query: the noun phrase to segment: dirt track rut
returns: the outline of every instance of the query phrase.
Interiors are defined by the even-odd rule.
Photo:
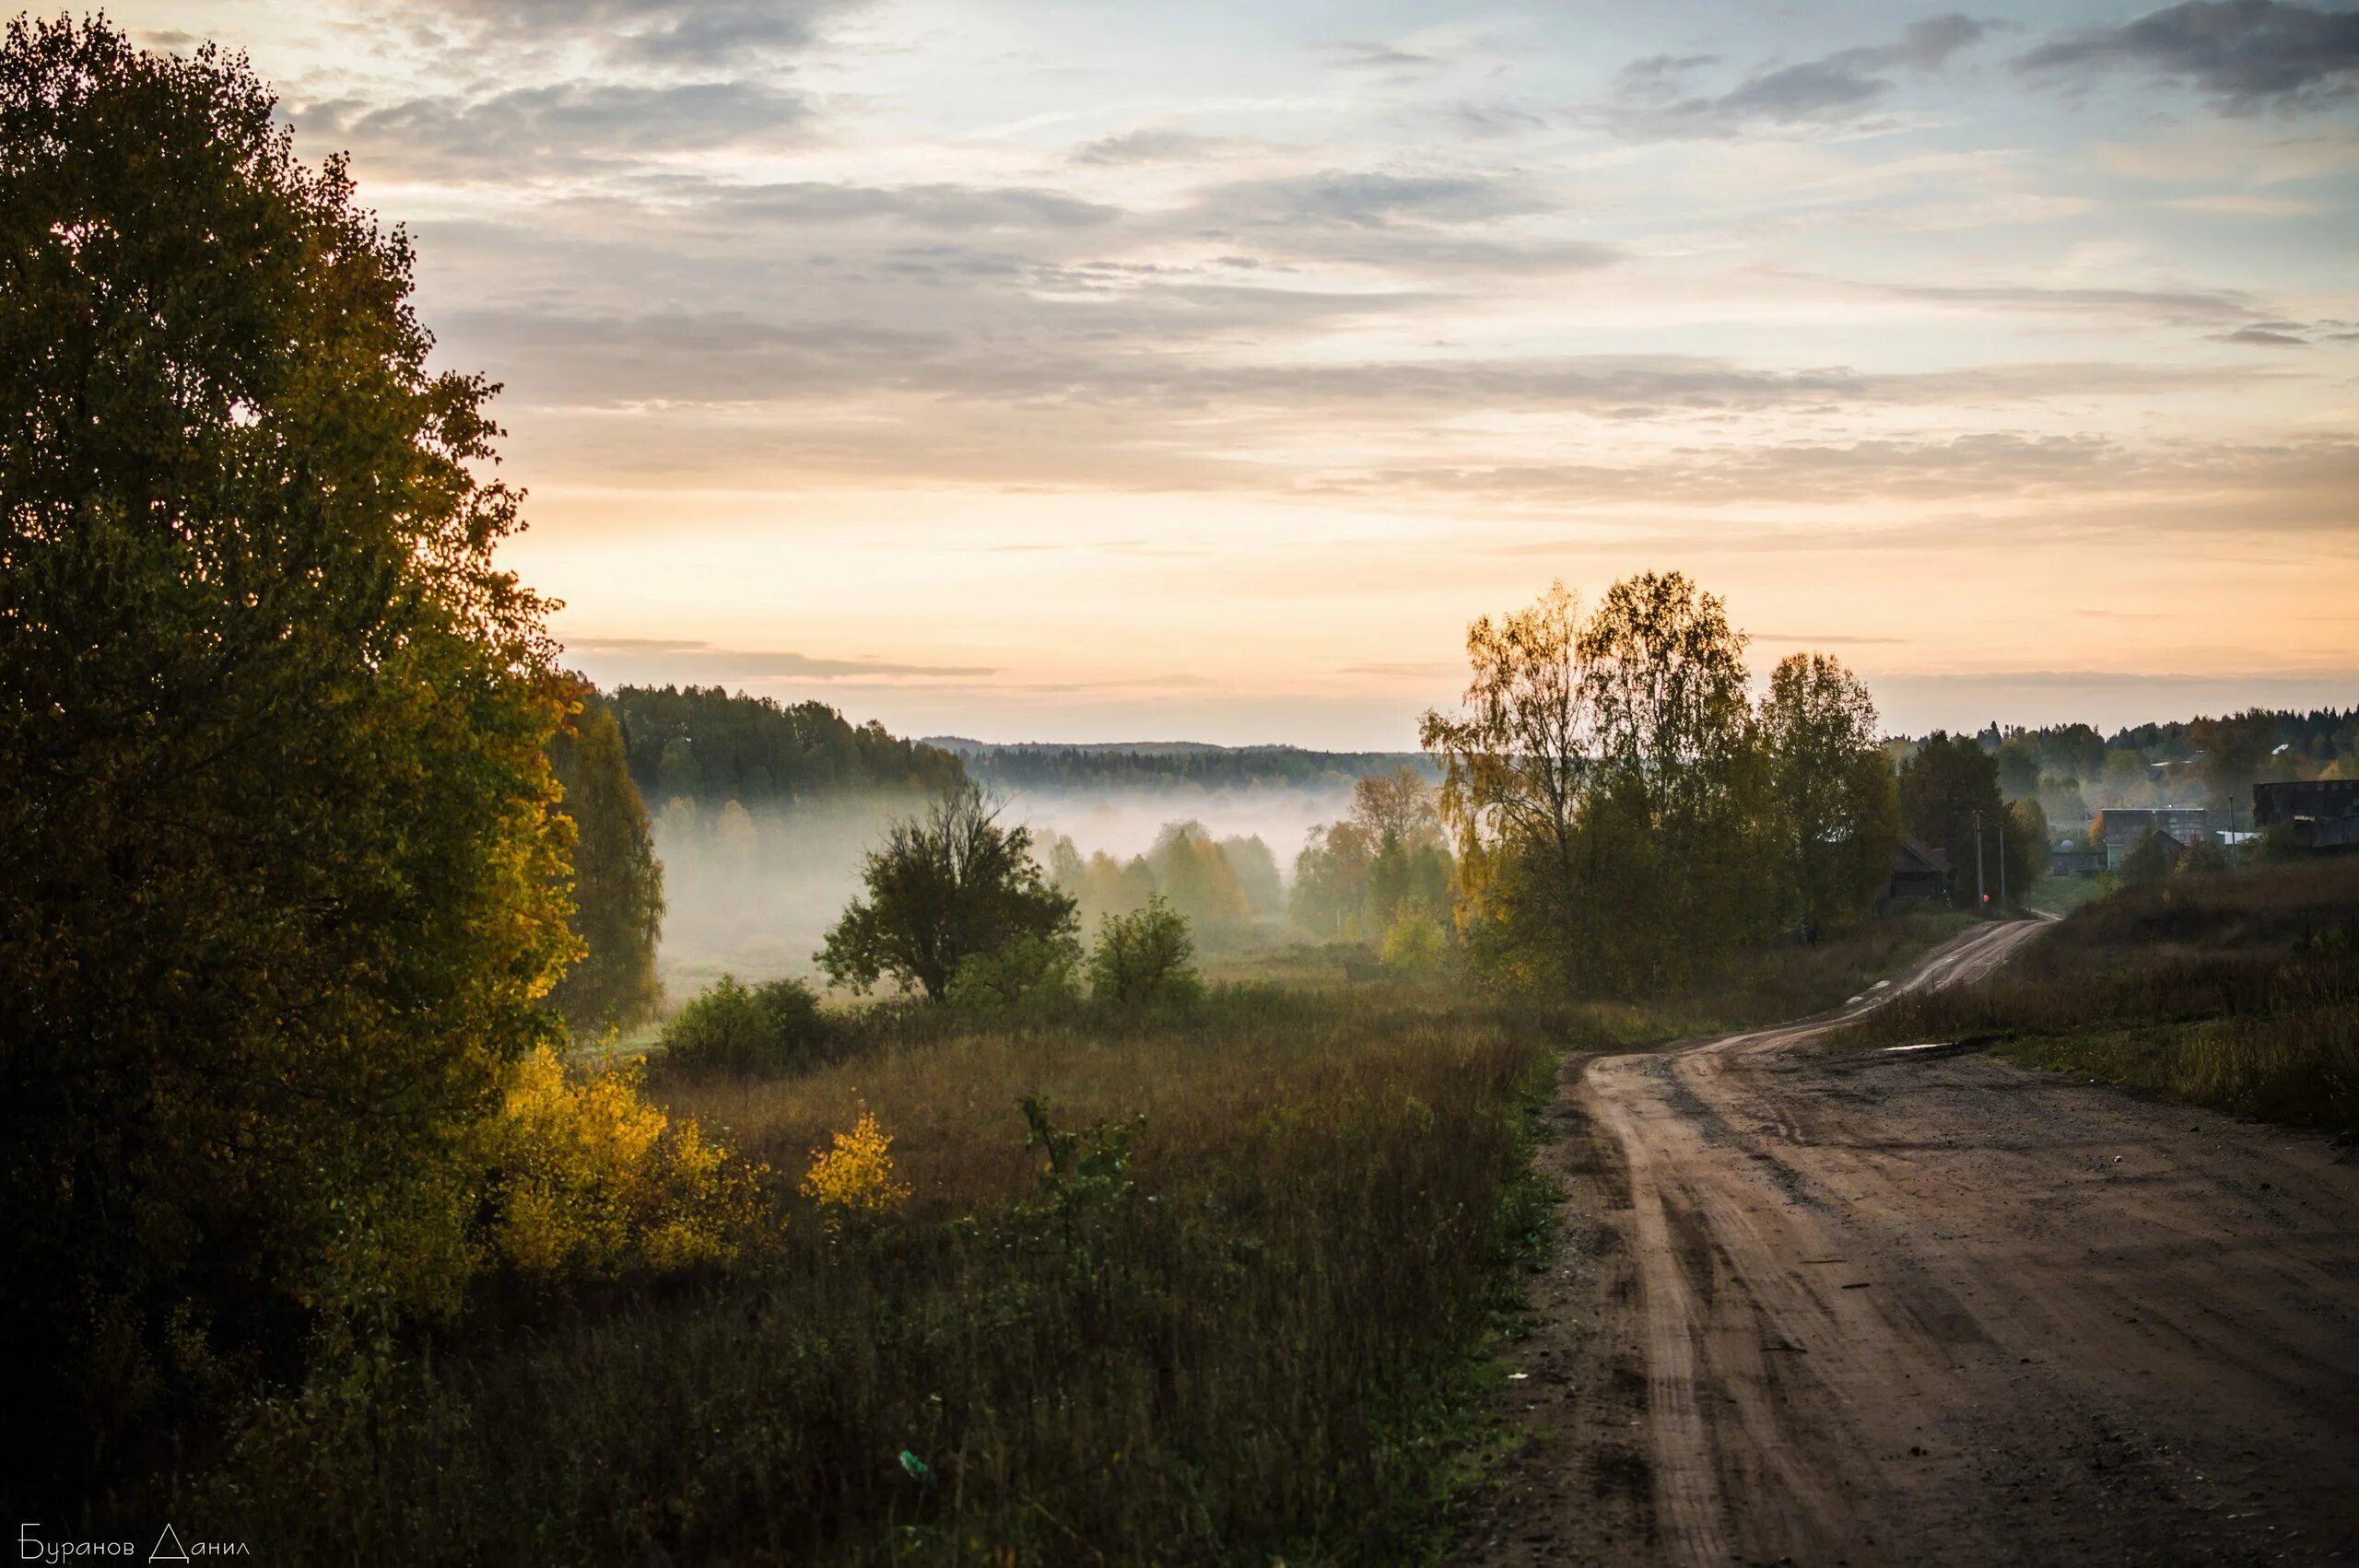
[[[1660,1052],[1568,1062],[1544,1165],[1568,1191],[1566,1235],[1539,1291],[1516,1399],[1526,1442],[1511,1480],[1468,1545],[1476,1562],[2214,1563],[2359,1561],[2359,1167],[2316,1138],[2283,1132],[1953,1050],[1830,1056],[1813,1049],[1840,1015]],[[1939,950],[1885,995],[1978,977],[2038,930],[2019,923],[1981,928]]]

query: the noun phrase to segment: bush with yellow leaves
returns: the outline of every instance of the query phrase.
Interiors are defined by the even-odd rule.
[[[738,1160],[688,1118],[675,1119],[643,1097],[638,1063],[587,1073],[570,1072],[557,1053],[545,1045],[516,1065],[502,1112],[483,1127],[493,1217],[488,1245],[496,1260],[522,1273],[610,1276],[642,1268],[661,1270],[735,1258],[759,1215],[762,1168]]]
[[[853,1130],[834,1132],[832,1149],[814,1152],[813,1162],[800,1188],[804,1195],[818,1203],[831,1228],[865,1228],[898,1213],[912,1189],[897,1179],[890,1153],[891,1138],[884,1132],[874,1113],[863,1106]]]

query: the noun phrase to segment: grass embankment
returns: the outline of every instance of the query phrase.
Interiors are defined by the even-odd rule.
[[[1878,1045],[1957,1038],[1989,1038],[2013,1059],[2289,1125],[2333,1129],[2359,1129],[2359,860],[2343,860],[2259,869],[2231,875],[2192,876],[2120,891],[2077,909],[1985,983],[1895,1002],[1848,1032],[1846,1044]]]
[[[499,1562],[729,1561],[749,1562],[927,1561],[1354,1562],[1412,1560],[1432,1548],[1450,1488],[1464,1476],[1486,1326],[1517,1297],[1518,1266],[1545,1224],[1528,1167],[1530,1112],[1571,1017],[1371,987],[1340,996],[1240,989],[1214,995],[1187,1020],[966,1034],[920,1030],[863,1058],[792,1078],[671,1086],[663,1097],[779,1172],[779,1210],[757,1249],[691,1280],[615,1285],[478,1313],[436,1345],[415,1347],[364,1391],[284,1404],[180,1504],[284,1559],[348,1558],[394,1543],[408,1560]],[[894,1177],[912,1189],[900,1213],[830,1223],[794,1187],[818,1148],[867,1107],[893,1140]],[[1017,1101],[1037,1094],[1050,1102],[1062,1171],[1044,1179]]]
[[[2110,876],[2067,875],[2059,877],[2046,877],[2039,881],[2023,902],[2033,910],[2061,917],[2105,895],[2114,885]]]
[[[1722,979],[1693,993],[1655,998],[1639,1004],[1600,1009],[1603,1020],[1621,1042],[1633,1047],[1771,1025],[1833,1009],[1881,980],[1899,977],[1931,948],[1978,923],[1970,912],[1925,908],[1836,930],[1813,945],[1787,941],[1747,955]]]
[[[1835,929],[1813,945],[1788,938],[1741,956],[1725,974],[1690,991],[1668,991],[1638,1000],[1587,1002],[1578,1007],[1586,1038],[1635,1050],[1677,1038],[1765,1026],[1836,1008],[1873,983],[1903,974],[1930,949],[1978,923],[1971,913],[1927,907]],[[1383,972],[1372,952],[1361,945],[1302,945],[1215,957],[1206,964],[1207,973],[1232,981],[1280,983],[1287,987],[1343,992]],[[1457,983],[1433,977],[1426,986]]]

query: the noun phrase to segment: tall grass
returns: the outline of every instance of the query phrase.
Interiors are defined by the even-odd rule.
[[[1882,1010],[1848,1032],[1848,1044],[1874,1045],[1952,1038],[1989,1038],[2026,1063],[2094,1076],[2189,1101],[2292,1125],[2359,1129],[2359,860],[2341,860],[2265,868],[2236,874],[2176,877],[2161,884],[2126,889],[2078,908],[1996,976],[1976,986],[1909,998]]]
[[[464,1335],[410,1348],[360,1381],[256,1408],[222,1459],[183,1487],[175,1506],[279,1558],[346,1560],[388,1549],[412,1561],[1086,1562],[1398,1562],[1428,1549],[1452,1471],[1485,1322],[1514,1295],[1515,1260],[1539,1227],[1526,1165],[1528,1113],[1571,1015],[1382,996],[1246,991],[1219,995],[1194,1014],[1095,1035],[1060,1027],[885,1042],[868,1058],[792,1079],[674,1084],[671,1102],[791,1177],[865,1106],[887,1132],[910,1199],[901,1219],[857,1231],[821,1224],[781,1181],[769,1246],[734,1270],[477,1316]],[[1039,1095],[1059,1129],[1080,1135],[1065,1176],[1044,1182],[1016,1101]]]

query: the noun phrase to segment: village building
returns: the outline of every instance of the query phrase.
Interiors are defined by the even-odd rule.
[[[1949,895],[1952,870],[1946,851],[1908,837],[1896,846],[1886,894],[1878,903],[1879,912],[1888,912],[1910,904],[1931,901],[1945,901]]]
[[[2177,847],[2169,851],[2173,863],[2187,848],[2198,842],[2215,842],[2229,825],[2228,813],[2200,807],[2179,807],[2111,808],[2099,812],[2091,826],[2092,844],[2102,849],[2104,870],[2117,870],[2122,859],[2150,833],[2165,836]]]
[[[2054,877],[2075,876],[2092,876],[2107,869],[2107,858],[2103,848],[2090,848],[2071,840],[2060,840],[2051,847],[2048,874]]]
[[[2359,852],[2359,779],[2323,779],[2299,782],[2263,783],[2254,786],[2254,826],[2264,831],[2284,824],[2294,845],[2314,851]]]

